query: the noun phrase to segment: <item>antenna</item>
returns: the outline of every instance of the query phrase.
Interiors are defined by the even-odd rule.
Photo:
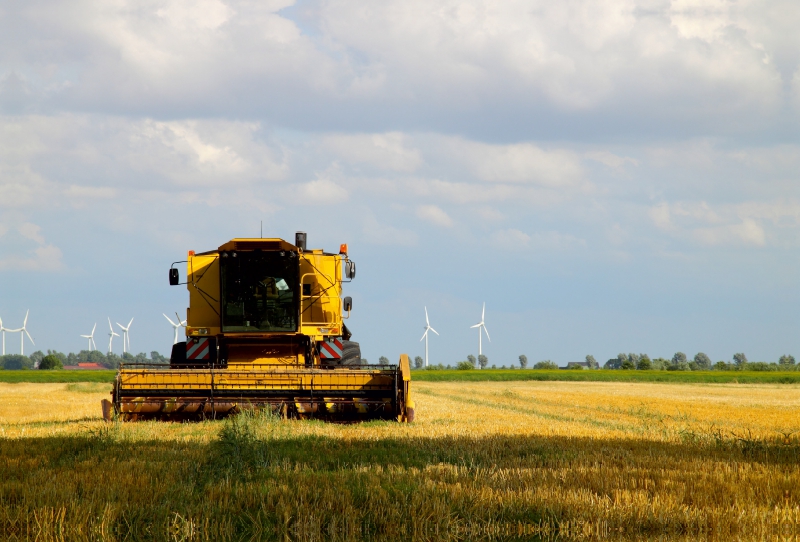
[[[481,321],[477,324],[470,327],[479,329],[479,356],[482,355],[482,340],[481,342],[482,337],[481,328],[486,334],[487,338],[491,342],[489,335],[484,322],[485,318],[485,303],[484,301],[483,306]]]
[[[428,331],[432,331],[439,336],[438,332],[430,326],[427,310],[425,306],[426,325],[424,334],[420,341],[425,340],[425,367],[428,367]]]

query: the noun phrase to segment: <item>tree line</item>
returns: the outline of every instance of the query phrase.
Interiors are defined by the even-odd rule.
[[[786,354],[781,356],[777,362],[749,361],[744,353],[733,354],[732,361],[718,361],[714,364],[709,356],[702,352],[698,353],[690,360],[684,352],[676,352],[670,360],[660,357],[651,359],[647,354],[623,353],[606,361],[602,368],[610,370],[656,370],[679,371],[705,371],[714,370],[731,371],[735,370],[762,371],[791,371],[800,370],[794,356]],[[488,366],[488,358],[484,355],[478,356],[468,355],[466,360],[447,365],[439,364],[427,366],[427,370],[467,370],[479,367],[483,369]],[[574,369],[600,369],[600,366],[593,355],[587,355],[584,361],[567,368]],[[556,363],[548,359],[534,363],[533,369],[548,370],[560,369]],[[519,355],[519,365],[511,364],[508,368],[504,365],[500,369],[525,369],[528,365],[527,355]],[[423,357],[415,356],[414,361],[414,369],[425,369]],[[499,367],[491,365],[492,370]]]
[[[701,371],[716,370],[729,371],[733,370],[764,371],[792,371],[800,369],[794,356],[786,354],[781,356],[777,362],[766,362],[762,361],[750,362],[744,353],[735,353],[730,361],[719,361],[713,363],[709,356],[702,352],[698,353],[690,360],[684,352],[676,352],[671,359],[659,358],[651,359],[647,354],[621,353],[615,358],[610,358],[603,367],[607,369],[630,370],[660,370],[683,371]]]
[[[96,363],[108,369],[117,369],[121,363],[168,363],[170,359],[153,350],[149,357],[144,353],[135,354],[127,353],[120,355],[112,353],[104,354],[98,351],[83,350],[77,353],[65,353],[47,349],[47,352],[37,351],[28,356],[16,354],[10,354],[0,357],[0,369],[9,370],[34,369],[44,369],[48,370],[61,369],[65,366],[75,366],[79,363]]]

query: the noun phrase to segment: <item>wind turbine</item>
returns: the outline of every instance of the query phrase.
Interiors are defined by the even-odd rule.
[[[35,343],[26,328],[28,316],[30,311],[28,310],[25,317],[24,322],[22,327],[17,329],[9,329],[3,328],[3,351],[5,356],[5,348],[4,333],[5,331],[12,332],[20,332],[21,342],[21,355],[24,355],[24,337],[26,334],[35,347]]]
[[[432,331],[439,336],[438,332],[430,326],[427,310],[425,306],[426,324],[425,331],[421,340],[425,339],[425,367],[428,367],[428,331]]]
[[[485,318],[485,303],[484,301],[481,320],[478,324],[471,326],[471,328],[479,328],[479,356],[482,355],[482,339],[481,328],[485,332],[489,341],[491,341],[487,330],[484,322]]]
[[[2,355],[5,355],[5,331],[7,331],[7,329],[3,327],[2,320],[0,317],[0,334],[2,334]]]
[[[177,324],[172,321],[166,314],[162,313],[164,316],[174,328],[174,344],[178,344],[178,329],[181,327],[185,327],[187,321],[183,320],[182,322],[176,311],[176,315],[178,322]]]
[[[108,352],[111,353],[112,351],[112,347],[113,337],[115,336],[119,337],[120,335],[115,332],[109,318],[108,317],[109,328],[110,326],[109,341]]]
[[[90,335],[80,335],[82,336],[80,337],[87,338],[88,342],[88,349],[90,352],[96,350],[96,344],[95,344],[93,336],[96,328],[96,322],[93,327],[92,331]]]
[[[132,318],[127,327],[117,323],[118,326],[122,329],[123,333],[123,354],[127,352],[130,347],[129,340],[129,328],[130,328],[134,318]]]

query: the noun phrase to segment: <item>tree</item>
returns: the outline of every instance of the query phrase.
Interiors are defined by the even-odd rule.
[[[694,362],[697,366],[697,370],[710,370],[712,363],[710,359],[705,353],[699,352],[694,357]]]
[[[422,369],[424,365],[424,361],[422,357],[417,355],[414,359],[414,367],[417,369]]]
[[[468,361],[462,361],[457,363],[456,369],[459,370],[471,370],[475,368],[475,366],[472,362]]]
[[[736,366],[739,370],[743,370],[747,364],[747,359],[744,353],[737,353],[733,355],[733,360]]]
[[[671,361],[661,357],[659,357],[652,360],[652,366],[653,370],[667,370],[671,365]]]
[[[605,369],[618,369],[620,368],[622,363],[619,358],[619,357],[615,358],[608,359],[604,366]]]
[[[782,355],[779,360],[779,365],[783,368],[789,368],[795,366],[796,362],[795,358],[790,355]]]
[[[486,355],[479,355],[478,358],[478,365],[479,363],[481,369],[483,369],[487,366],[488,362],[488,359]]]
[[[719,371],[720,370],[724,371],[729,370],[729,366],[726,362],[722,361],[719,361],[714,364],[714,369]]]
[[[42,358],[42,359],[39,363],[38,368],[41,370],[46,370],[63,369],[63,364],[61,360],[58,356],[52,354],[48,354]]]
[[[44,354],[41,350],[37,350],[39,351],[34,352],[29,356],[33,365],[34,368],[38,367],[45,355]]]
[[[528,360],[526,355],[520,355],[519,358],[520,366],[523,370],[524,369],[527,367]]]
[[[619,354],[618,354],[617,358],[619,362],[620,368],[622,364],[623,363],[629,359],[625,353],[621,353]]]
[[[534,365],[533,369],[544,369],[551,370],[558,369],[558,365],[550,360],[545,360],[538,362]],[[502,367],[505,368],[505,366]]]
[[[467,361],[472,364],[473,368],[476,367],[477,361],[474,355],[468,355],[467,357]]]
[[[48,349],[47,352],[48,355],[54,355],[58,357],[61,361],[62,365],[66,364],[67,358],[67,356],[63,353],[53,350]]]
[[[379,359],[379,364],[383,365],[387,365],[389,364],[389,360],[388,358],[384,356],[380,356]]]
[[[584,358],[587,364],[589,369],[595,369],[599,368],[599,365],[593,355],[588,355]]]
[[[652,370],[652,363],[649,357],[645,354],[640,356],[635,369],[642,370]]]
[[[638,354],[634,353],[630,353],[629,355],[628,353],[628,359],[634,366],[638,365],[639,359],[640,361],[640,357]]]
[[[159,352],[155,351],[151,351],[150,356],[150,358],[153,362],[158,363],[168,363],[170,359],[160,354]]]
[[[625,370],[632,370],[636,369],[636,365],[629,359],[627,359],[621,363],[620,369]]]
[[[7,370],[13,370],[30,369],[32,368],[32,364],[31,360],[27,356],[15,354],[11,354],[3,356],[3,368]]]
[[[682,352],[676,352],[673,357],[672,360],[672,364],[676,366],[687,363],[687,356]]]

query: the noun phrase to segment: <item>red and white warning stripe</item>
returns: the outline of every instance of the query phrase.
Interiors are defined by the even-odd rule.
[[[319,343],[320,359],[341,359],[342,356],[343,346],[341,339],[337,338],[333,338]]]
[[[210,343],[208,338],[191,339],[187,345],[186,355],[186,359],[191,360],[206,360],[210,359]]]

